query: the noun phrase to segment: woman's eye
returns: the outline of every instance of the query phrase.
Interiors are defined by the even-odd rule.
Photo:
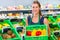
[[[38,8],[37,6],[36,8]]]
[[[39,8],[37,7],[32,7],[35,8]]]
[[[34,7],[33,6],[33,8],[34,8]]]

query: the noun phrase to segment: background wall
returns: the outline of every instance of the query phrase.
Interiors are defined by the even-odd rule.
[[[15,6],[22,5],[26,6],[31,5],[34,0],[0,0],[0,6],[6,7],[9,6]],[[39,0],[40,3],[44,5],[47,3],[53,4],[54,5],[60,4],[60,0]]]

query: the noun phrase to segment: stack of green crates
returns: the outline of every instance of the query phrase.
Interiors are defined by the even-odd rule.
[[[14,33],[16,37],[14,38],[3,39],[1,35],[0,36],[1,39],[0,40],[21,40],[19,35],[18,34],[16,30],[13,26],[9,19],[7,19],[3,21],[7,23],[10,25],[9,27],[13,33]],[[2,31],[2,29],[0,32],[4,33]]]
[[[26,23],[25,22],[23,19],[14,19],[10,20],[13,25],[15,24],[19,24],[19,26],[25,26]]]
[[[48,16],[49,23],[50,22],[54,22],[53,16]]]
[[[2,40],[20,40],[19,36],[18,35],[14,29],[12,27],[11,30],[15,35],[17,37],[13,38],[3,39],[1,35]]]
[[[27,26],[26,29],[25,40],[48,40],[48,29],[46,25],[29,25],[31,26]],[[46,35],[38,36],[35,35],[35,36],[30,35],[32,36],[27,36],[27,31],[32,31],[36,29],[37,31],[38,29],[42,30],[46,30]],[[31,34],[32,34],[32,33],[31,32]],[[34,34],[34,33],[33,32],[33,34]]]
[[[58,37],[57,39],[56,34],[55,36],[53,31],[52,33],[51,31],[50,40],[58,40]]]
[[[2,35],[2,26],[1,26],[3,22],[4,21],[0,19],[0,40],[2,40],[1,33]]]
[[[56,36],[55,35],[51,35],[49,39],[50,40],[58,40]]]

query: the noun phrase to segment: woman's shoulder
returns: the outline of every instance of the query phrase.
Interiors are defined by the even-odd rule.
[[[44,19],[46,17],[43,16],[41,16],[39,17]]]
[[[32,18],[31,14],[30,16],[29,14],[28,18]]]
[[[41,16],[43,20],[47,21],[48,20],[47,17]]]
[[[43,20],[48,20],[46,17],[42,16],[40,16],[40,19]]]
[[[43,16],[42,17],[42,18],[47,19],[47,17]]]

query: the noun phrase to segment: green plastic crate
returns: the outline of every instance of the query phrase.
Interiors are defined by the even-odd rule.
[[[51,22],[55,22],[55,18],[54,20],[53,16],[48,16],[48,20]]]
[[[2,40],[1,34],[2,32],[2,30],[0,30],[0,40]]]
[[[46,35],[44,36],[27,36],[25,33],[25,40],[48,40],[48,30],[46,25],[31,25],[26,27],[26,31],[30,30],[31,32],[33,29],[37,29],[35,30],[39,29],[43,30],[44,28],[46,31]]]
[[[49,39],[50,40],[58,40],[56,36],[52,34]]]
[[[1,34],[0,36],[0,40],[2,40]]]
[[[52,32],[53,31],[50,32],[51,34],[49,38],[51,40],[58,40],[58,38],[54,35],[54,31]]]
[[[8,40],[21,40],[21,39],[16,30],[12,24],[9,19],[6,19],[3,21],[7,23],[11,26],[9,26],[14,34],[15,34],[16,38],[5,39]],[[4,39],[2,38],[1,36],[2,40]]]
[[[46,18],[50,21],[48,22],[55,23],[53,22],[58,22],[58,20],[60,17],[60,15],[55,16],[57,17],[53,16],[48,16],[48,18]],[[60,22],[60,21],[59,20],[59,22]]]
[[[18,23],[17,21],[13,22],[10,22],[14,25],[15,24],[19,24],[19,26],[25,26],[26,23],[25,23],[24,19],[18,19]]]
[[[20,38],[16,32],[12,27],[11,29],[13,33],[14,33],[16,37],[14,38],[3,39],[1,35],[2,40],[20,40]]]

